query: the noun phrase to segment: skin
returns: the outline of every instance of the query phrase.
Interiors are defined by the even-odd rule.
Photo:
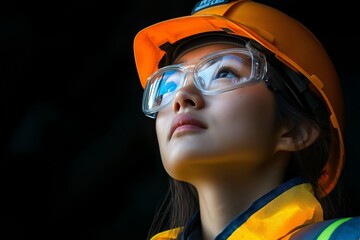
[[[197,189],[199,196],[200,212],[203,236],[204,239],[214,239],[233,218],[246,209],[257,199],[277,186],[281,183],[288,161],[290,152],[297,150],[296,144],[290,136],[290,130],[280,127],[276,127],[275,116],[275,103],[274,94],[262,83],[237,89],[213,96],[204,96],[193,84],[192,79],[189,79],[186,85],[177,92],[173,101],[164,109],[159,112],[156,121],[156,129],[160,151],[164,167],[169,175],[175,179],[190,183]],[[189,51],[177,59],[176,63],[192,64],[198,62],[200,58],[218,50],[235,46],[228,44],[210,44]],[[305,127],[302,142],[305,146],[311,144],[318,135],[314,128]],[[184,123],[176,128],[172,127],[175,123]]]

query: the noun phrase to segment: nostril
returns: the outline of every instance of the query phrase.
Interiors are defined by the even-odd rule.
[[[191,106],[195,106],[196,104],[193,100],[189,99],[185,100],[187,104]]]
[[[173,108],[175,112],[178,112],[180,109],[180,104],[178,102],[174,101]]]

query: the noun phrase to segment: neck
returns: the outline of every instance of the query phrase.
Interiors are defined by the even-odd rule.
[[[205,240],[215,239],[215,238],[226,226],[230,222],[237,216],[248,208],[256,200],[282,183],[282,174],[283,170],[275,171],[273,167],[269,169],[265,168],[255,174],[247,174],[241,177],[237,174],[235,177],[228,174],[209,181],[204,181],[194,184],[198,191],[199,196],[200,214],[202,226],[203,238]]]

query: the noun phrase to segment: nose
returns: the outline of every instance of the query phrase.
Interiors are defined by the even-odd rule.
[[[191,74],[188,74],[188,78],[185,85],[176,92],[173,102],[173,109],[175,113],[177,113],[183,111],[187,108],[191,108],[198,109],[202,108],[205,104],[203,96],[201,92],[194,84]]]

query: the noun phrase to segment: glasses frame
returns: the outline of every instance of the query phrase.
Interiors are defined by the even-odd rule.
[[[244,48],[231,48],[217,51],[210,54],[201,59],[198,63],[185,65],[181,64],[168,65],[159,69],[148,78],[146,86],[144,90],[142,101],[142,112],[148,117],[155,119],[159,111],[167,107],[173,100],[175,98],[176,92],[187,84],[190,73],[193,82],[197,89],[204,95],[216,95],[239,88],[257,84],[262,80],[265,80],[267,75],[267,61],[265,55],[256,49],[248,42]],[[252,71],[251,78],[244,83],[234,84],[221,89],[211,90],[207,90],[203,89],[199,82],[199,78],[195,74],[195,70],[199,67],[215,58],[234,53],[244,53],[251,57],[252,61]],[[183,80],[174,92],[172,99],[165,104],[149,108],[149,101],[155,102],[155,97],[150,97],[153,95],[154,89],[158,90],[161,81],[156,81],[155,75],[156,77],[171,70],[180,71],[184,73],[184,77],[180,80]]]

